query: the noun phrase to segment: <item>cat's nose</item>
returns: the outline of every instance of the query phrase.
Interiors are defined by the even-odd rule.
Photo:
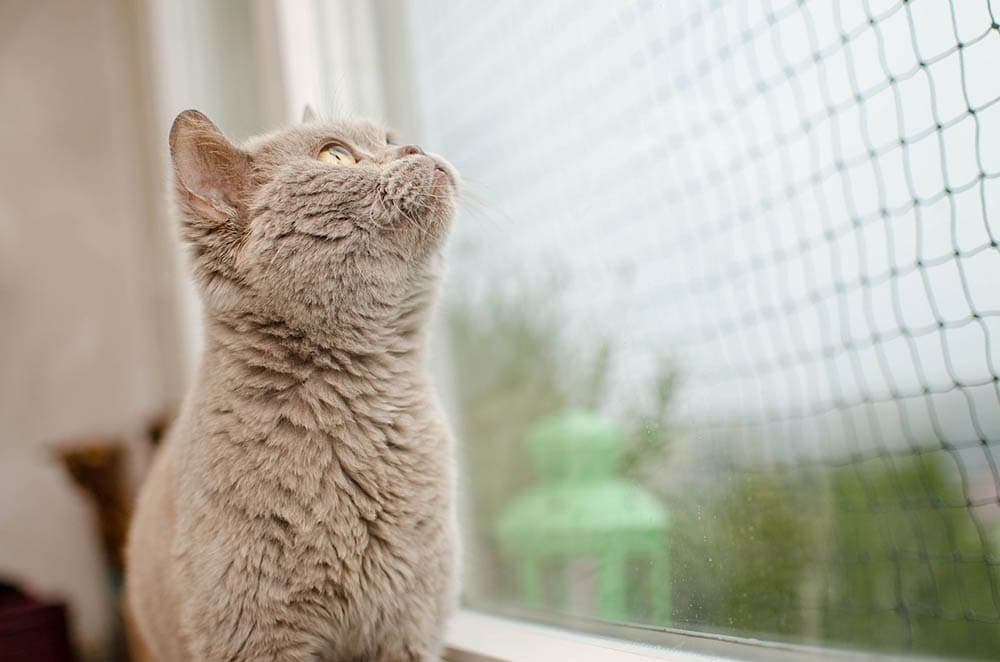
[[[396,158],[400,158],[411,155],[425,155],[424,151],[417,145],[410,144],[398,147],[396,151]]]

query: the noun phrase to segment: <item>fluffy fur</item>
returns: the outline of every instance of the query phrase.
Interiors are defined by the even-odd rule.
[[[127,606],[137,650],[152,660],[438,660],[443,626],[455,599],[456,532],[453,499],[452,441],[433,395],[425,369],[426,327],[441,268],[441,249],[452,217],[457,176],[447,163],[414,147],[388,145],[385,130],[369,122],[313,120],[235,147],[201,113],[186,110],[174,123],[170,140],[184,238],[191,248],[192,266],[204,302],[206,348],[195,383],[141,493],[127,551]],[[316,157],[331,141],[341,143],[358,158],[355,165],[330,164]]]

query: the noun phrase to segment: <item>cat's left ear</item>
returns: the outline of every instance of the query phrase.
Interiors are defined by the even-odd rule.
[[[186,110],[178,115],[173,124],[170,134],[170,149],[180,201],[189,213],[202,220],[213,222],[243,219],[245,211],[245,198],[251,174],[251,158],[247,153],[232,144],[205,115],[195,110]]]
[[[302,118],[302,123],[310,123],[314,122],[318,119],[318,115],[310,104],[307,104],[304,108]]]

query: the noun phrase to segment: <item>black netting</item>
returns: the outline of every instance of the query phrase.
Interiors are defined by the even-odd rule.
[[[820,426],[821,437],[846,437],[850,452],[835,458],[804,457],[800,444],[790,444],[780,466],[818,482],[843,473],[857,486],[856,495],[833,494],[825,512],[838,527],[853,518],[883,529],[859,548],[832,548],[824,555],[809,551],[810,563],[857,568],[828,574],[833,581],[885,573],[864,568],[884,565],[894,577],[891,593],[875,597],[862,587],[827,586],[822,605],[792,602],[771,605],[775,610],[836,609],[846,620],[885,615],[898,623],[896,644],[907,650],[914,645],[914,632],[926,619],[970,624],[960,636],[991,642],[977,651],[998,653],[996,637],[984,634],[1000,622],[996,542],[1000,479],[993,447],[1000,439],[995,417],[1000,398],[994,340],[1000,309],[977,302],[969,282],[978,276],[980,288],[1000,285],[997,271],[969,275],[965,260],[998,251],[990,216],[999,212],[987,184],[1000,174],[985,167],[982,153],[997,149],[985,140],[982,116],[1000,100],[993,92],[974,94],[964,71],[968,49],[997,36],[997,20],[987,2],[976,5],[983,18],[980,29],[961,37],[954,3],[948,12],[955,38],[947,48],[930,52],[920,46],[912,2],[863,3],[864,21],[848,26],[834,4],[837,41],[822,45],[815,37],[814,3],[790,1],[767,9],[759,23],[739,32],[739,44],[770,39],[780,72],[768,78],[759,67],[753,49],[724,44],[660,91],[665,97],[689,86],[699,89],[697,78],[741,52],[753,77],[743,82],[746,91],[732,97],[732,112],[763,99],[773,119],[782,113],[771,105],[772,90],[787,84],[800,99],[803,72],[817,73],[824,106],[814,114],[797,107],[797,127],[772,122],[760,140],[730,161],[712,166],[712,177],[696,176],[665,190],[670,197],[707,189],[725,196],[741,172],[759,167],[764,155],[782,151],[795,140],[813,140],[816,127],[849,113],[860,131],[861,145],[849,151],[832,130],[831,153],[826,160],[815,153],[810,169],[800,171],[783,159],[779,188],[693,229],[676,247],[683,252],[734,225],[766,217],[781,200],[797,211],[807,196],[823,219],[824,233],[765,251],[735,270],[682,282],[669,296],[683,296],[682,290],[706,292],[739,278],[765,290],[766,303],[729,319],[712,318],[693,332],[723,344],[739,332],[777,318],[794,320],[798,311],[832,301],[843,307],[829,321],[850,317],[842,300],[854,291],[862,298],[864,334],[854,334],[833,324],[823,329],[821,345],[807,352],[796,342],[794,321],[786,326],[787,337],[770,337],[780,348],[765,358],[726,361],[714,379],[731,380],[734,375],[759,383],[766,373],[787,374],[803,364],[822,366],[819,376],[835,387],[843,380],[832,372],[832,356],[848,356],[856,377],[856,389],[799,407],[761,407],[754,419],[700,421],[702,427],[785,429],[784,439],[799,440],[803,426]],[[853,238],[860,268],[856,275],[840,273],[825,287],[809,286],[797,297],[781,283],[758,277],[762,271],[826,246],[836,258],[840,237]],[[894,220],[907,215],[915,220],[918,243],[927,209],[943,202],[947,211],[952,235],[948,251],[901,261],[892,254]],[[949,359],[954,339],[947,332],[971,326],[979,328],[985,353],[979,377],[964,377]],[[882,22],[899,15],[906,16],[915,62],[910,68],[895,71],[886,60]],[[937,140],[943,186],[920,192],[912,177],[912,144]],[[900,281],[909,274],[919,275],[933,319],[919,325],[909,323],[900,308]],[[930,269],[952,264],[961,286],[950,292],[968,306],[964,315],[950,317],[940,309]],[[870,99],[890,91],[898,133],[878,141],[868,131]],[[907,80],[926,79],[932,121],[918,124],[907,121],[907,101],[898,90]],[[959,93],[958,89],[938,91],[932,67],[954,60],[962,68],[959,106],[944,114],[939,95]],[[810,52],[796,61],[786,56],[778,24],[799,20],[809,39]],[[924,374],[921,350],[914,340],[925,336],[939,340],[946,379],[930,379]],[[848,74],[848,94],[835,98],[823,83],[827,59],[843,56]],[[884,269],[866,268],[867,232],[873,227],[886,234]],[[696,38],[712,13],[726,11],[723,3],[713,3],[678,26],[676,37]],[[720,113],[672,138],[676,146],[707,132],[724,131],[731,118]],[[894,326],[882,330],[876,320],[873,287],[889,286]],[[857,176],[870,177],[877,192],[877,208],[864,212],[853,198]],[[887,356],[885,344],[902,339],[916,379],[897,381],[900,359]],[[956,177],[949,173],[948,150],[974,153],[975,170]],[[862,60],[852,55],[851,43],[862,35],[875,35],[878,58]],[[908,199],[889,200],[886,170],[904,181]],[[840,184],[847,214],[825,200],[824,182]],[[959,224],[980,224],[982,233],[978,243],[959,242]],[[974,192],[981,212],[962,214],[956,196]],[[948,129],[971,123],[971,140],[945,142]],[[887,386],[880,394],[867,387],[866,371],[876,368]],[[905,449],[891,448],[881,437],[886,424],[905,440]],[[938,413],[942,406],[967,419],[966,434]],[[876,80],[863,86],[856,75],[860,68],[877,70]],[[965,407],[936,399],[942,394],[959,394]],[[974,533],[973,541],[956,539],[956,529]],[[811,284],[810,262],[802,260],[802,275]],[[929,470],[924,458],[936,456],[935,470]],[[793,388],[810,389],[804,378],[793,383]],[[912,420],[929,422],[914,434]],[[890,165],[882,158],[891,154],[900,157]],[[872,473],[886,483],[873,486]],[[954,474],[942,480],[934,471]]]
[[[1000,37],[999,10],[986,0],[776,1],[764,2],[613,3],[613,10],[575,2],[535,11],[527,3],[474,21],[457,9],[417,23],[429,32],[418,50],[430,134],[511,218],[491,233],[473,218],[459,236],[451,307],[471,318],[456,334],[484,328],[490,297],[502,279],[505,300],[559,311],[550,331],[577,349],[607,337],[611,353],[607,395],[594,406],[626,421],[626,402],[649,391],[656,356],[668,355],[680,374],[671,426],[671,459],[648,463],[639,480],[659,492],[675,515],[672,625],[846,646],[988,656],[1000,655],[1000,479],[995,454],[1000,436]],[[458,389],[481,387],[480,396],[460,395],[468,430],[488,445],[495,421],[475,415],[483,399],[541,380],[529,367],[500,384],[480,384],[462,372],[491,368],[472,343],[457,372]],[[489,603],[503,592],[503,581],[486,579],[471,597]],[[485,37],[501,31],[512,46],[493,52]],[[542,263],[562,277],[556,286],[529,266]],[[488,523],[500,506],[482,496],[482,520]],[[458,38],[449,31],[450,20],[467,27]],[[506,337],[524,325],[496,325]]]

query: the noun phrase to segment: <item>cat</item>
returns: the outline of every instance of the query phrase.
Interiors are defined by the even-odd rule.
[[[204,307],[205,349],[195,380],[141,490],[127,548],[126,607],[138,657],[159,662],[249,660],[439,660],[444,624],[456,601],[457,547],[452,439],[433,392],[425,364],[427,327],[443,266],[442,250],[454,215],[459,178],[451,164],[412,145],[396,146],[380,126],[363,120],[322,120],[315,117],[236,147],[205,115],[191,109],[177,116],[169,136],[181,230]]]

